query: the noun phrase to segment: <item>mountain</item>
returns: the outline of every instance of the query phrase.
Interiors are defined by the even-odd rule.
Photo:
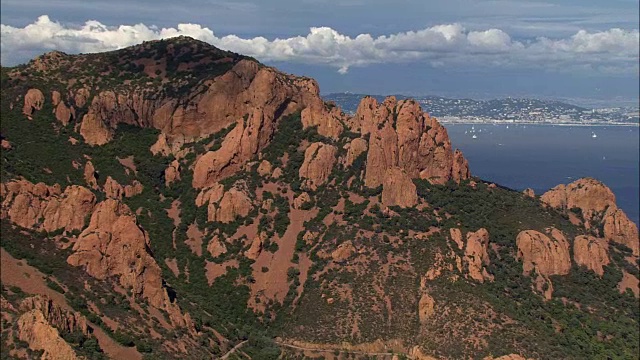
[[[251,358],[528,359],[638,358],[639,230],[615,204],[615,196],[603,183],[586,178],[539,195],[517,192],[472,176],[465,155],[452,147],[445,128],[411,99],[364,97],[352,116],[320,98],[318,84],[312,79],[281,73],[250,58],[221,50],[184,36],[100,54],[70,55],[52,51],[16,68],[2,68],[2,106],[1,261],[2,358],[93,359]]]

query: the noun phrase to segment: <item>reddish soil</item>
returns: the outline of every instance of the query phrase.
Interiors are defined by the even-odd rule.
[[[227,267],[235,268],[239,268],[239,263],[237,259],[233,259],[225,262],[221,264],[217,264],[212,262],[207,261],[205,266],[206,274],[207,279],[210,286],[214,282],[217,277],[224,275],[227,271]]]
[[[117,157],[116,158],[120,163],[122,165],[128,170],[129,170],[133,171],[137,176],[137,169],[134,161],[134,157],[133,156],[129,156],[129,157],[121,159]],[[127,173],[128,175],[128,171],[126,171]]]
[[[198,256],[202,256],[202,252],[203,238],[204,234],[200,230],[196,223],[189,225],[186,233],[188,238],[184,243],[189,246],[192,252]]]
[[[317,210],[301,210],[291,209],[289,213],[290,224],[282,238],[275,237],[270,241],[275,241],[278,245],[278,251],[274,253],[263,251],[252,266],[255,282],[250,285],[251,289],[251,296],[247,305],[255,309],[263,311],[265,300],[276,300],[282,304],[289,288],[289,283],[287,279],[287,273],[289,268],[296,265],[291,262],[295,250],[295,246],[298,234],[304,230],[303,223],[311,219],[317,214]],[[256,297],[262,298],[259,304],[255,302]],[[262,272],[263,267],[269,268],[268,272]],[[288,196],[293,196],[290,190]]]

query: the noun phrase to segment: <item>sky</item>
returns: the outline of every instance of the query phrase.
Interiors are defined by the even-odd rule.
[[[462,0],[433,1],[417,0],[344,0],[340,1],[318,0],[247,1],[189,0],[90,1],[86,0],[2,0],[1,5],[1,59],[3,67],[19,64],[47,51],[58,50],[70,53],[105,51],[124,47],[144,41],[181,35],[192,36],[221,48],[252,56],[283,71],[316,78],[323,93],[346,91],[371,94],[437,95],[455,97],[492,98],[510,96],[638,102],[639,4],[637,0],[506,1]]]

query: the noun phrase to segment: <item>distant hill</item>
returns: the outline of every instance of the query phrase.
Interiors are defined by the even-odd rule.
[[[639,123],[638,109],[628,108],[612,108],[590,109],[559,101],[518,98],[508,98],[489,100],[456,99],[433,96],[417,96],[412,98],[419,102],[425,111],[444,122],[461,121],[483,121],[488,122],[497,121],[571,123],[626,124],[635,124]],[[347,93],[332,93],[323,97],[327,100],[333,101],[349,113],[354,113],[361,99],[367,95]],[[380,101],[385,96],[371,95]],[[394,95],[401,100],[407,96]]]

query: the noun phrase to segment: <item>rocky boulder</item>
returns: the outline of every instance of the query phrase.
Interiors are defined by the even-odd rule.
[[[30,118],[37,110],[41,110],[44,104],[45,100],[44,94],[38,89],[33,88],[28,90],[24,97],[23,114]]]
[[[418,308],[419,322],[423,323],[427,322],[429,318],[433,316],[435,312],[435,301],[430,295],[425,292],[421,297],[418,304]]]
[[[17,335],[20,340],[28,343],[30,349],[43,351],[42,359],[74,360],[78,358],[75,352],[72,348],[60,335],[59,331],[49,323],[43,313],[39,309],[35,309],[22,314],[17,321]]]
[[[345,145],[347,152],[344,162],[345,166],[349,167],[349,166],[353,165],[354,161],[363,153],[367,151],[368,147],[368,144],[366,140],[362,138],[357,138],[352,140],[349,144]]]
[[[168,188],[173,182],[178,181],[181,179],[180,174],[180,164],[177,160],[173,160],[165,170],[164,172],[165,184]]]

